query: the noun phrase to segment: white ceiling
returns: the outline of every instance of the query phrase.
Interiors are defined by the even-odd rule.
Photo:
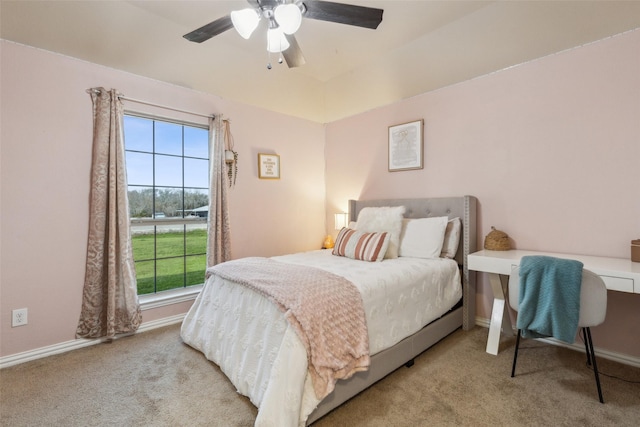
[[[307,60],[304,66],[292,69],[277,64],[277,55],[272,55],[273,69],[267,70],[266,34],[264,26],[259,27],[250,40],[244,40],[232,29],[201,44],[185,41],[183,35],[234,10],[248,7],[245,0],[210,1],[64,1],[0,0],[0,38],[10,40],[245,103],[323,123],[329,122],[419,94],[640,27],[640,1],[474,1],[334,0],[340,2],[384,9],[383,20],[377,31],[305,18],[296,38]]]

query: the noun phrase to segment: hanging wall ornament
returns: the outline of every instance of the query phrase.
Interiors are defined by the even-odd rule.
[[[230,126],[230,121],[226,119],[223,120],[224,126],[224,136],[225,156],[225,160],[227,167],[227,172],[229,179],[229,183],[230,187],[235,186],[237,177],[238,169],[238,153],[234,149],[234,142],[233,137],[231,133]]]

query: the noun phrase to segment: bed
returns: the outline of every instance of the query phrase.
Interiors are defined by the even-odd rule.
[[[403,233],[409,234],[410,227],[426,221],[412,221],[421,218],[444,219],[446,225],[458,218],[461,226],[455,254],[427,259],[404,256],[379,262],[368,262],[334,254],[339,249],[315,251],[272,258],[269,262],[322,270],[347,279],[358,288],[364,304],[370,354],[365,367],[354,369],[347,379],[337,380],[326,397],[318,397],[317,384],[310,374],[313,361],[307,357],[308,343],[299,339],[299,332],[272,301],[260,292],[239,284],[242,280],[224,276],[223,269],[207,278],[205,286],[184,320],[181,331],[183,341],[201,352],[220,367],[241,394],[247,396],[258,409],[256,425],[292,426],[310,424],[358,393],[403,365],[411,365],[415,357],[460,327],[468,331],[475,324],[475,276],[466,266],[467,255],[476,249],[476,199],[471,196],[449,198],[357,200],[349,201],[350,220],[357,223],[350,227],[359,230],[365,226],[364,213],[390,208],[396,212],[399,206],[403,211]],[[395,249],[410,255],[409,236],[401,240],[408,243]],[[388,293],[392,287],[394,294],[380,296],[379,288]],[[443,284],[431,290],[431,282]],[[423,276],[426,270],[433,271],[427,278]],[[402,287],[420,283],[421,287]]]

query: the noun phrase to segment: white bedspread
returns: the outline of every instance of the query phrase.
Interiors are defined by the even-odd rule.
[[[211,276],[182,323],[181,335],[184,342],[203,352],[206,358],[219,365],[241,394],[248,396],[253,404],[259,408],[255,426],[303,426],[308,416],[318,404],[307,370],[307,356],[303,345],[276,306],[260,295],[242,286],[236,286],[216,276]],[[374,263],[359,261],[331,255],[331,251],[323,250],[276,257],[280,261],[317,267],[345,277],[359,289],[362,295],[368,328],[371,355],[390,347],[447,312],[462,296],[459,270],[454,260],[442,259],[396,258]]]

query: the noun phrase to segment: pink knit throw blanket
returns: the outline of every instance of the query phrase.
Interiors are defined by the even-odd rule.
[[[284,312],[287,320],[294,328],[306,348],[309,368],[316,396],[321,400],[334,390],[336,380],[347,378],[356,372],[366,370],[369,365],[369,346],[365,315],[361,296],[357,288],[349,281],[342,277],[317,268],[286,263],[266,258],[253,257],[226,262],[207,269],[207,275],[213,274],[243,285],[258,292],[271,300]]]

